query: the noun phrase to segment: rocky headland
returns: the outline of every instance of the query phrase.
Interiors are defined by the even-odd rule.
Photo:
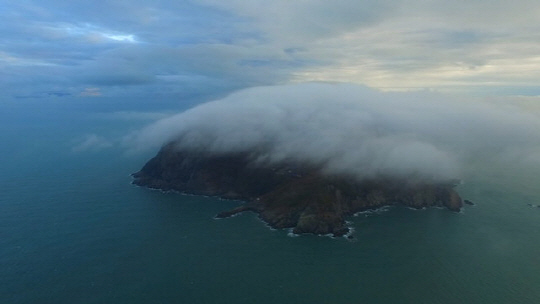
[[[342,236],[350,232],[344,219],[358,212],[393,205],[403,205],[415,208],[422,208],[436,206],[458,212],[463,205],[463,201],[454,189],[456,181],[438,182],[428,182],[415,179],[384,177],[359,180],[355,177],[325,173],[322,169],[312,165],[285,162],[276,164],[263,163],[255,160],[253,154],[245,152],[240,153],[210,154],[203,151],[192,151],[180,149],[172,142],[162,148],[155,157],[148,161],[140,171],[133,174],[133,184],[156,189],[177,191],[190,194],[212,196],[228,199],[240,200],[246,202],[235,209],[218,213],[217,218],[228,217],[244,211],[251,211],[257,213],[261,219],[274,228],[292,228],[293,233],[331,234],[335,236]]]

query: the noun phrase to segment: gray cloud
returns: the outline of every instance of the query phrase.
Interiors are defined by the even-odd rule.
[[[132,150],[154,149],[171,140],[179,140],[179,148],[200,150],[215,153],[247,151],[257,151],[258,161],[277,162],[287,160],[302,161],[325,166],[327,171],[353,174],[359,177],[373,176],[378,174],[395,175],[418,175],[426,178],[443,179],[460,177],[470,164],[480,159],[488,166],[540,167],[540,117],[532,112],[499,101],[465,100],[455,97],[429,93],[384,93],[356,85],[311,83],[307,84],[253,88],[237,92],[223,99],[201,105],[174,116],[159,121],[128,137],[125,141]]]
[[[330,2],[322,0],[306,1],[295,1],[277,0],[272,2],[257,0],[248,2],[239,0],[228,1],[206,0],[199,0],[198,3],[203,3],[229,11],[242,16],[252,18],[264,33],[267,38],[289,43],[303,42],[343,33],[376,23],[392,15],[395,9],[399,7],[402,1],[350,0],[338,0]]]
[[[290,49],[303,49],[296,55],[306,60],[310,60],[311,64],[291,71],[298,81],[332,81],[353,82],[384,89],[402,89],[435,88],[441,90],[458,90],[481,91],[481,87],[505,87],[509,93],[513,93],[512,87],[537,86],[538,69],[530,68],[536,65],[540,37],[536,20],[540,7],[536,1],[520,0],[511,2],[471,1],[457,3],[444,1],[291,1],[250,1],[249,5],[242,1],[226,1],[202,0],[200,1],[252,19],[253,27],[260,30],[268,39],[268,44]]]
[[[249,27],[238,28],[231,14],[190,2],[166,1],[152,4],[120,1],[112,1],[89,4],[83,1],[49,1],[46,5],[38,1],[4,3],[0,15],[0,33],[2,37],[0,45],[0,77],[9,81],[0,83],[0,87],[7,97],[30,96],[43,99],[48,96],[40,94],[52,85],[59,91],[80,92],[89,86],[106,87],[101,89],[104,97],[129,97],[152,94],[161,98],[178,98],[219,94],[255,83],[260,84],[266,73],[265,84],[274,82],[277,74],[268,67],[256,68],[240,64],[241,60],[259,59],[255,54],[245,56],[247,47],[235,45],[237,39],[252,39],[256,36]],[[268,70],[256,73],[247,70]],[[273,58],[263,57],[267,61]]]
[[[456,3],[444,1],[376,1],[372,0],[306,1],[239,1],[194,0],[188,1],[108,1],[96,3],[84,1],[34,1],[6,1],[0,11],[0,77],[5,80],[0,85],[5,96],[32,96],[48,98],[40,92],[52,90],[76,95],[87,87],[100,87],[103,97],[126,98],[148,94],[173,99],[196,96],[201,100],[247,87],[311,81],[330,81],[353,82],[383,89],[411,89],[464,90],[501,94],[538,94],[540,29],[536,21],[540,7],[535,0],[519,0],[510,2],[477,0]]]

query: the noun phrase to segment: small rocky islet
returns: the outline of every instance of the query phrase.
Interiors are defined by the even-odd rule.
[[[255,161],[254,154],[247,152],[223,153],[216,154],[179,148],[174,141],[161,148],[157,155],[148,161],[141,170],[133,174],[133,184],[166,191],[171,190],[197,195],[213,196],[228,199],[240,200],[245,203],[233,209],[219,213],[217,218],[224,218],[246,211],[256,212],[261,219],[273,228],[291,228],[294,234],[310,233],[320,235],[345,236],[349,231],[346,222],[346,218],[358,212],[394,205],[402,205],[414,208],[437,207],[445,207],[452,211],[459,211],[463,206],[464,202],[455,190],[456,181],[438,182],[386,177],[359,180],[355,177],[325,173],[322,169],[312,165],[285,162],[269,164]]]

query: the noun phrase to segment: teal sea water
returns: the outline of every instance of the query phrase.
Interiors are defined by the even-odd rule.
[[[129,174],[139,169],[150,155],[126,155],[118,146],[88,151],[72,151],[78,140],[86,134],[101,134],[112,140],[142,125],[145,121],[115,120],[76,109],[63,110],[35,108],[31,112],[21,106],[10,105],[1,111],[0,232],[0,303],[334,303],[540,303],[540,209],[526,204],[540,204],[540,197],[533,187],[502,186],[481,180],[470,180],[458,188],[462,196],[476,203],[458,214],[441,209],[415,210],[396,208],[351,218],[351,226],[355,228],[354,241],[313,236],[289,237],[287,231],[271,230],[253,214],[246,213],[229,219],[217,220],[212,218],[218,212],[235,206],[238,202],[154,191],[132,186]]]

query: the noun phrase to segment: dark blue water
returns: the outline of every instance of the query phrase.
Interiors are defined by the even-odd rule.
[[[351,225],[356,229],[354,241],[312,236],[290,237],[287,231],[270,230],[252,214],[247,213],[228,219],[216,220],[212,217],[218,212],[235,206],[238,202],[152,191],[130,185],[130,173],[138,170],[150,155],[126,155],[120,147],[77,153],[71,149],[78,138],[87,134],[103,134],[113,139],[144,123],[106,120],[81,112],[28,112],[16,106],[1,124],[0,220],[0,303],[347,303],[540,303],[540,208],[531,208],[527,203],[539,204],[538,196],[471,180],[459,189],[463,196],[478,203],[458,214],[441,209],[415,210],[396,208],[373,214],[364,214],[351,218]]]

